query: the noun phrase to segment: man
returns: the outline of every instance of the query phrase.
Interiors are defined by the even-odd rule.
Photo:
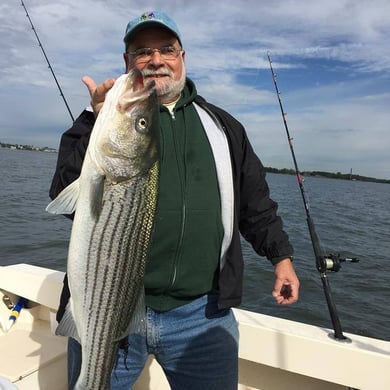
[[[251,243],[258,254],[267,257],[275,267],[275,280],[272,294],[279,305],[297,302],[299,285],[291,260],[293,250],[282,227],[282,221],[277,215],[277,204],[270,199],[263,166],[253,151],[242,125],[227,113],[198,96],[193,82],[187,78],[180,32],[172,19],[160,11],[148,12],[129,22],[124,39],[126,72],[135,67],[141,71],[145,80],[154,80],[160,104],[162,156],[160,163],[160,181],[154,231],[145,276],[147,330],[145,334],[130,335],[119,351],[118,361],[111,378],[111,389],[129,389],[139,376],[149,354],[153,354],[164,370],[172,389],[204,389],[223,390],[236,389],[238,380],[238,329],[231,308],[241,303],[243,264],[240,242],[240,234]],[[50,192],[52,199],[66,186],[78,177],[94,121],[103,103],[106,92],[112,87],[114,80],[109,79],[99,86],[87,76],[82,79],[89,89],[93,112],[84,111],[62,138],[57,166]],[[69,388],[73,388],[79,372],[81,353],[79,343],[69,339]],[[60,320],[69,295],[66,279],[58,316]]]

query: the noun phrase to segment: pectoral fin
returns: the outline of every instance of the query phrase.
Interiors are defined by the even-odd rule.
[[[46,211],[53,214],[71,214],[75,211],[78,197],[79,195],[79,178],[63,189],[57,197],[46,207]]]
[[[102,204],[104,189],[104,183],[105,177],[99,174],[95,175],[91,181],[90,192],[90,209],[92,217],[96,220],[97,220],[100,214],[102,208]]]

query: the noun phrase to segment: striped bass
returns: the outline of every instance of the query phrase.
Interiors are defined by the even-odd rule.
[[[81,371],[75,389],[101,390],[110,388],[110,376],[115,363],[120,340],[132,332],[142,331],[145,313],[143,281],[145,266],[154,219],[157,195],[159,154],[159,109],[153,81],[144,86],[141,73],[135,69],[129,73],[119,77],[107,95],[92,132],[79,178],[63,190],[47,207],[47,211],[57,214],[69,214],[75,211],[69,247],[67,269],[68,279],[71,296],[64,315],[57,328],[56,334],[72,337],[80,342],[82,349],[82,360]]]

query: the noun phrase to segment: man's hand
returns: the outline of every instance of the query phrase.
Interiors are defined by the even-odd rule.
[[[104,102],[106,94],[112,87],[114,85],[115,79],[109,79],[105,80],[102,84],[98,86],[93,79],[88,76],[83,76],[82,81],[87,87],[89,91],[91,98],[91,105],[96,118]]]
[[[278,304],[286,305],[291,304],[297,301],[299,296],[299,280],[297,276],[293,267],[292,262],[290,258],[286,258],[275,265],[275,281],[273,290],[272,294],[274,298]]]

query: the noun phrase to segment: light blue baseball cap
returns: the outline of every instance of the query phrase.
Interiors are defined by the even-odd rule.
[[[176,24],[168,15],[161,11],[156,10],[154,11],[149,11],[145,12],[140,16],[134,19],[129,22],[126,28],[125,34],[124,41],[126,48],[130,42],[138,32],[147,27],[156,26],[163,27],[167,29],[175,35],[179,41],[181,46],[181,35],[179,30]]]

